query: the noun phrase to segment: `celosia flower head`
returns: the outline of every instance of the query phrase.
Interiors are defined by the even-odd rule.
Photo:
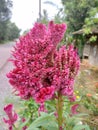
[[[18,93],[19,96],[24,99],[28,99],[31,97],[36,100],[37,103],[43,103],[47,100],[51,99],[55,94],[55,92],[56,92],[60,91],[62,95],[70,97],[74,96],[73,95],[73,89],[74,79],[79,69],[79,58],[77,55],[77,51],[75,51],[73,46],[68,46],[70,47],[63,46],[59,49],[57,49],[58,44],[59,44],[63,37],[67,27],[66,24],[56,24],[52,21],[50,22],[49,22],[48,26],[44,26],[46,25],[40,23],[36,23],[32,29],[25,36],[21,37],[19,41],[17,42],[13,52],[13,58],[12,60],[14,64],[14,69],[7,75],[9,79],[9,81],[13,87]]]
[[[8,119],[4,118],[3,117],[4,122],[8,124],[9,126],[9,130],[12,130],[13,128],[14,123],[17,121],[18,117],[18,115],[14,112],[13,111],[13,105],[11,104],[9,104],[5,106],[4,109],[4,110],[8,117]]]

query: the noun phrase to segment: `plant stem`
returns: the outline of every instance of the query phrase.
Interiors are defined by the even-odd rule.
[[[16,126],[13,124],[14,129],[17,130]]]
[[[59,130],[63,130],[62,126],[63,122],[63,116],[62,118],[63,110],[63,103],[62,96],[60,92],[58,92],[58,98],[57,107],[58,121],[58,126]]]

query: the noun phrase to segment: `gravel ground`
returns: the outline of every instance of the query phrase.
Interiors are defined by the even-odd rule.
[[[6,74],[12,69],[12,65],[9,61],[8,63],[8,60],[10,56],[10,52],[12,48],[13,44],[14,43],[12,43],[8,44],[0,45],[0,130],[9,130],[5,128],[7,127],[6,126],[3,122],[2,119],[5,114],[3,111],[3,108],[6,103],[13,98],[12,91],[12,89],[10,85],[6,76]]]
[[[9,83],[7,78],[6,77],[6,73],[8,73],[12,66],[11,63],[7,63],[6,65],[2,70],[1,72],[0,70],[0,130],[5,130],[6,127],[5,126],[2,121],[2,117],[4,116],[3,108],[4,106],[7,102],[8,99],[9,101],[12,97],[11,90],[12,92],[11,87]]]

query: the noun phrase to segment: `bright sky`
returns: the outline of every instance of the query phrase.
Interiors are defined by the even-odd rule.
[[[34,25],[33,24],[39,16],[39,0],[12,0],[13,2],[13,4],[12,15],[13,13],[11,21],[16,23],[17,26],[24,31],[25,30],[30,28]],[[54,6],[48,4],[44,4],[45,1],[49,1],[47,0],[41,0],[42,10],[45,9],[46,9],[48,13],[50,18],[52,18],[53,17],[56,12],[57,14],[57,8]],[[61,0],[48,0],[51,1],[54,3],[56,3],[60,8],[61,6]]]

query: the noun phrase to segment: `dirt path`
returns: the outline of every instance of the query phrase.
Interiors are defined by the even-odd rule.
[[[14,43],[10,43],[8,44],[0,45],[0,130],[7,130],[6,127],[6,126],[2,121],[2,119],[5,113],[3,112],[3,108],[6,103],[6,101],[12,98],[13,97],[11,93],[12,92],[11,87],[6,76],[6,74],[12,69],[12,65],[9,61],[8,63],[8,60],[10,56],[10,52],[12,48],[13,44]]]

